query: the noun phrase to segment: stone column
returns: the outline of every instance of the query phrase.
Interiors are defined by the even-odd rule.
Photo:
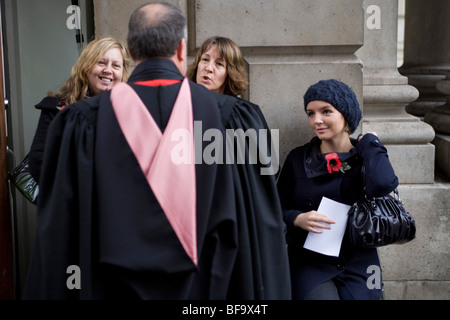
[[[408,77],[409,83],[417,88],[420,92],[419,99],[408,105],[406,109],[409,113],[422,117],[435,107],[441,105],[445,104],[445,97],[436,88],[437,83],[445,78],[445,70],[450,70],[450,34],[449,30],[450,26],[450,2],[446,0],[435,0],[431,6],[428,2],[418,0],[406,0],[405,17],[404,65],[398,70],[404,75]]]
[[[409,46],[405,46],[405,64],[402,68],[402,72],[407,75],[411,82],[417,83],[422,98],[410,107],[412,112],[418,111],[422,113],[425,122],[429,123],[437,133],[433,142],[436,147],[436,165],[446,176],[450,178],[450,31],[450,2],[443,0],[434,1],[433,6],[427,5],[420,1],[408,0],[406,10],[406,33]]]
[[[365,15],[364,46],[355,53],[363,62],[363,101],[364,105],[362,127],[362,132],[375,131],[388,150],[389,157],[399,179],[400,183],[434,183],[434,146],[430,143],[434,137],[434,132],[431,126],[423,122],[418,118],[409,114],[405,110],[405,106],[418,98],[419,94],[417,89],[408,84],[408,78],[399,74],[397,67],[397,28],[398,2],[389,0],[365,0],[364,5]]]
[[[433,142],[436,148],[436,165],[450,178],[450,141],[449,137],[450,131],[450,105],[448,100],[449,92],[450,54],[450,2],[445,0],[434,1],[432,6],[419,0],[408,0],[406,4],[405,19],[405,34],[404,63],[400,71],[409,78],[409,83],[417,87],[420,92],[419,99],[408,106],[407,111],[413,114],[423,117],[425,122],[430,124],[436,132],[436,136]]]
[[[436,132],[436,136],[433,142],[436,148],[436,166],[448,177],[450,177],[450,68],[446,72],[446,78],[437,82],[436,87],[437,91],[447,96],[446,103],[433,108],[433,109],[424,116],[424,121],[432,125]]]

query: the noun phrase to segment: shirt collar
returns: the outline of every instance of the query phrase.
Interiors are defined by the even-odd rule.
[[[163,58],[154,58],[145,60],[138,64],[133,71],[127,83],[133,83],[137,81],[149,80],[156,79],[177,79],[181,80],[184,78],[176,66],[171,60]]]

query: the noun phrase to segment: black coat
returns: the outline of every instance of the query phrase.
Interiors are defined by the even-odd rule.
[[[361,174],[362,165],[366,166],[366,191],[369,196],[381,196],[391,193],[398,185],[398,180],[390,163],[386,150],[377,137],[371,134],[366,134],[359,143],[352,138],[352,142],[355,147],[348,153],[339,153],[339,159],[351,167],[343,173],[337,172],[329,173],[324,155],[319,153],[320,140],[316,137],[303,146],[295,148],[289,153],[285,162],[278,181],[278,189],[283,210],[283,215],[287,228],[287,239],[291,270],[293,294],[293,299],[303,299],[318,285],[331,279],[337,283],[342,299],[380,299],[381,290],[367,288],[366,281],[371,274],[367,270],[370,265],[380,266],[377,249],[353,249],[345,235],[339,257],[326,256],[304,249],[303,245],[308,232],[302,229],[293,226],[293,221],[300,213],[318,209],[322,196],[351,206],[364,193],[363,182]]]
[[[60,112],[60,107],[63,106],[59,102],[57,97],[47,96],[39,103],[34,107],[41,111],[39,119],[38,124],[29,153],[29,161],[30,173],[39,184],[40,176],[40,172],[42,164],[44,152],[48,129],[50,124],[58,113]]]

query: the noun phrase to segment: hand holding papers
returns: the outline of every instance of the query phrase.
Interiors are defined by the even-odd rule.
[[[321,202],[317,211],[327,216],[335,222],[330,229],[324,229],[322,233],[318,234],[318,233],[309,232],[304,245],[304,248],[310,250],[326,255],[338,257],[342,241],[345,231],[347,223],[347,214],[351,206],[323,197]]]

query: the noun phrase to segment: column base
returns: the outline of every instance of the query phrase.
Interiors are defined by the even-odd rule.
[[[430,143],[422,145],[385,145],[388,151],[388,156],[398,178],[400,183],[405,184],[427,184],[435,182],[434,181],[435,146]]]
[[[450,235],[448,231],[450,227],[450,222],[448,218],[450,210],[450,200],[448,196],[450,189],[450,183],[435,183],[431,184],[411,185],[401,185],[398,189],[400,197],[416,222],[416,238],[409,243],[398,245],[392,245],[379,248],[379,252],[386,300],[434,300],[450,298],[450,270],[447,265],[450,258]]]
[[[436,107],[425,115],[424,121],[432,126],[436,132],[448,135],[450,134],[450,100],[444,105]]]

